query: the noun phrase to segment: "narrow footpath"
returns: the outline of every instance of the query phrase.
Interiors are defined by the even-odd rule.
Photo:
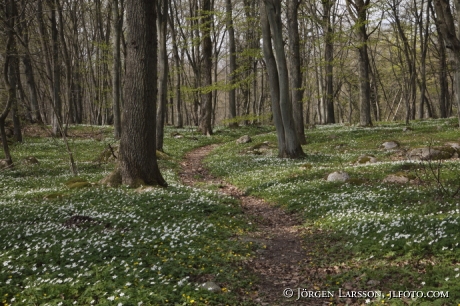
[[[304,288],[310,290],[315,290],[313,281],[314,277],[313,272],[308,267],[308,256],[302,245],[299,227],[301,223],[299,219],[283,210],[268,203],[261,199],[251,196],[246,196],[241,190],[222,180],[209,174],[203,165],[203,159],[218,145],[210,145],[190,151],[181,163],[181,169],[180,176],[183,183],[190,186],[200,183],[212,184],[222,186],[220,192],[238,199],[249,222],[253,222],[257,229],[246,236],[238,238],[267,246],[258,250],[256,256],[248,262],[247,268],[257,275],[258,279],[257,285],[258,289],[257,294],[251,297],[253,301],[260,305],[329,305],[328,299],[298,299],[298,288]],[[289,298],[284,297],[283,292],[292,288],[293,297]]]

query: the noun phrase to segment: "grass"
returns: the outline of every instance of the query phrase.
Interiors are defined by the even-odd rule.
[[[328,289],[350,288],[356,290],[379,290],[383,292],[413,290],[426,292],[433,291],[449,292],[449,298],[383,299],[361,299],[362,303],[401,305],[456,305],[460,303],[460,247],[460,199],[451,196],[460,185],[460,163],[456,160],[440,162],[422,163],[407,160],[395,151],[385,151],[379,146],[386,141],[398,141],[404,150],[426,146],[439,146],[449,141],[460,142],[455,118],[444,120],[413,121],[410,131],[403,132],[403,123],[383,123],[373,128],[346,127],[341,125],[320,126],[307,132],[308,144],[303,147],[308,157],[300,160],[278,159],[276,148],[270,149],[261,155],[249,154],[251,147],[267,141],[276,145],[276,137],[273,133],[253,137],[253,143],[236,146],[232,143],[221,146],[206,160],[207,167],[215,174],[246,190],[248,194],[256,195],[301,215],[304,220],[303,230],[306,250],[311,258],[311,268],[327,271],[321,278],[319,288]],[[386,175],[402,172],[418,178],[420,184],[409,184],[405,185],[382,183]],[[349,183],[326,182],[325,177],[333,171],[346,171],[354,179]],[[366,154],[375,156],[379,162],[372,164],[355,164],[359,157]],[[441,189],[429,168],[440,169],[441,181],[447,188]]]
[[[235,242],[232,237],[248,229],[242,218],[242,213],[236,201],[208,190],[202,190],[181,185],[177,179],[178,162],[186,152],[196,147],[208,144],[228,141],[243,133],[252,135],[272,131],[271,128],[244,128],[240,130],[217,129],[216,135],[210,138],[195,134],[191,129],[166,128],[165,151],[172,159],[159,161],[162,172],[169,184],[168,189],[156,188],[151,191],[139,193],[127,188],[114,189],[101,187],[96,184],[89,186],[83,182],[95,183],[113,170],[114,164],[94,162],[107,146],[115,143],[109,127],[76,126],[70,129],[70,141],[81,179],[71,181],[68,159],[61,140],[39,137],[26,137],[24,143],[12,145],[11,149],[16,168],[0,172],[0,285],[0,305],[220,305],[251,304],[240,297],[251,292],[253,279],[242,267],[242,261],[252,253],[252,243]],[[206,281],[214,281],[221,286],[220,292],[211,292],[200,287]],[[32,155],[38,159],[39,164],[27,165],[21,161]],[[179,139],[168,136],[172,131],[185,136]],[[66,183],[72,186],[79,184],[78,188],[67,188]]]

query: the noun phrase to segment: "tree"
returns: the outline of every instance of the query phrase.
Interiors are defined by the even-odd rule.
[[[358,39],[357,44],[358,55],[360,100],[360,126],[372,126],[371,115],[371,107],[370,103],[371,99],[370,76],[369,68],[370,64],[368,52],[368,45],[367,20],[367,11],[371,0],[347,0],[347,8],[351,17],[354,21],[356,34]]]
[[[157,17],[159,33],[159,82],[159,99],[156,122],[156,149],[162,151],[163,151],[164,128],[165,120],[165,115],[167,108],[167,96],[168,90],[167,86],[169,69],[168,66],[167,43],[168,4],[169,0],[159,0],[158,3]]]
[[[455,82],[454,86],[456,94],[457,110],[457,115],[460,124],[460,31],[457,32],[454,21],[454,17],[452,13],[450,8],[451,6],[449,0],[434,0],[434,4],[436,15],[436,20],[440,30],[446,42],[446,46],[452,50],[453,56],[454,65],[455,73]],[[457,17],[460,17],[460,4],[456,1]]]
[[[126,19],[128,30],[127,42],[126,77],[124,92],[125,107],[123,111],[122,132],[120,144],[119,171],[122,183],[133,187],[141,185],[155,185],[168,186],[159,170],[156,157],[156,119],[157,85],[157,34],[156,19],[157,1],[149,0],[126,0]]]
[[[287,8],[287,16],[288,24],[290,69],[291,93],[293,109],[293,117],[298,140],[302,144],[306,144],[305,129],[304,130],[303,101],[302,76],[301,69],[302,66],[300,54],[300,42],[298,24],[298,10],[301,0],[289,0]]]
[[[296,158],[305,156],[298,138],[294,123],[291,102],[289,96],[289,81],[287,65],[282,34],[281,11],[281,1],[277,0],[263,0],[264,4],[260,6],[262,32],[264,55],[270,80],[271,94],[273,114],[278,137],[278,143],[279,157]],[[273,46],[272,48],[271,38],[273,32]]]
[[[114,138],[118,140],[121,136],[121,118],[120,107],[121,101],[120,97],[121,91],[121,48],[122,22],[123,21],[122,14],[120,14],[119,4],[119,0],[113,0],[112,7],[112,15],[113,21],[112,20],[113,31],[113,56],[112,79],[113,106],[114,128]],[[123,0],[121,0],[122,4],[121,6],[123,7]]]
[[[212,13],[211,0],[203,0],[200,19],[200,27],[202,34],[202,62],[201,75],[202,79],[201,108],[199,123],[199,129],[202,134],[209,136],[213,134],[212,127],[212,91],[210,88],[212,84],[212,53],[213,49],[211,37],[211,31]]]
[[[235,32],[233,24],[233,18],[232,14],[233,10],[232,5],[232,0],[226,0],[226,25],[228,34],[229,54],[229,70],[228,82],[231,87],[229,91],[229,119],[233,119],[237,116],[236,111],[236,90],[234,87],[236,68],[236,53],[235,36]],[[237,127],[239,123],[231,121],[229,125],[232,127]]]

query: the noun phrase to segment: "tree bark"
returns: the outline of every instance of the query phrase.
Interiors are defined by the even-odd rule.
[[[278,157],[283,157],[285,150],[285,136],[279,101],[280,97],[279,88],[279,82],[278,71],[271,41],[271,31],[266,11],[265,4],[260,4],[260,18],[263,42],[263,51],[268,77],[269,89],[270,87],[271,104],[274,122],[277,134],[278,150]]]
[[[334,50],[334,46],[333,42],[334,38],[334,31],[331,22],[331,10],[334,4],[334,0],[322,0],[323,12],[322,24],[325,35],[324,39],[325,41],[324,57],[325,65],[325,92],[324,96],[325,110],[325,123],[330,124],[335,123],[334,103],[333,80],[333,70]]]
[[[119,7],[119,0],[113,0],[112,7],[112,16],[113,20],[112,24],[113,28],[112,47],[113,56],[112,77],[112,93],[113,101],[112,105],[113,109],[114,129],[114,139],[120,139],[121,135],[121,101],[120,97],[121,93],[121,44],[122,20]]]
[[[122,132],[120,144],[120,156],[119,169],[122,183],[134,187],[141,185],[167,185],[161,174],[157,162],[156,153],[156,115],[157,93],[157,38],[156,15],[157,1],[153,0],[126,0],[126,19],[128,28],[127,47],[126,80],[124,92],[125,107],[123,111]]]
[[[213,134],[211,121],[212,117],[212,91],[210,88],[212,84],[212,66],[213,62],[212,55],[211,26],[212,19],[211,17],[212,11],[211,4],[211,0],[203,0],[200,21],[200,27],[202,34],[202,64],[201,75],[202,79],[201,108],[199,122],[199,131],[204,135],[209,136]]]
[[[229,95],[229,117],[230,121],[229,126],[232,127],[237,127],[238,123],[231,120],[237,116],[236,109],[236,89],[234,88],[236,65],[236,53],[235,36],[233,24],[233,20],[232,11],[233,13],[232,4],[232,0],[226,0],[226,25],[228,34],[229,52],[229,69],[228,82],[230,86]]]
[[[158,17],[157,21],[159,32],[159,61],[158,59],[159,67],[159,99],[156,122],[156,150],[163,151],[164,128],[165,122],[165,116],[167,105],[168,62],[167,47],[167,33],[168,11],[168,4],[169,0],[158,0]]]
[[[276,64],[278,73],[279,89],[279,103],[281,114],[282,123],[284,128],[285,150],[282,154],[282,157],[293,158],[299,158],[305,155],[303,151],[299,140],[297,136],[296,129],[294,123],[292,106],[289,95],[289,81],[287,65],[282,34],[281,11],[281,0],[264,0],[265,4],[265,8],[271,31],[273,33],[274,49],[276,56]]]
[[[300,42],[298,26],[298,10],[301,0],[288,0],[287,13],[288,27],[290,59],[290,82],[293,113],[293,117],[298,140],[299,140],[300,144],[307,144],[306,139],[303,118],[303,94],[304,90],[302,88],[302,73],[301,71],[302,63],[300,55]]]

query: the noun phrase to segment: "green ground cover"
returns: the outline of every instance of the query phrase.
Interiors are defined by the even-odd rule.
[[[191,130],[166,128],[165,151],[169,158],[158,162],[169,185],[167,189],[159,188],[141,194],[126,188],[114,189],[97,186],[69,189],[64,183],[71,179],[67,155],[62,141],[49,138],[26,137],[24,143],[12,145],[11,150],[16,165],[14,169],[0,172],[0,305],[212,305],[221,304],[235,305],[252,285],[253,278],[241,268],[241,261],[252,253],[252,244],[235,242],[231,237],[248,229],[241,216],[241,210],[233,199],[218,195],[214,192],[184,186],[179,183],[177,177],[178,163],[187,151],[206,144],[230,141],[241,133],[256,134],[270,132],[271,128],[254,128],[239,130],[218,129],[212,138],[198,135]],[[70,128],[70,142],[81,178],[91,183],[95,183],[113,170],[114,164],[94,162],[109,143],[115,145],[111,128],[79,126]],[[200,288],[201,284],[209,280],[222,284],[221,292],[216,293]],[[29,165],[21,163],[27,156],[35,156],[40,163]],[[182,134],[183,138],[170,137],[172,132]]]
[[[363,303],[402,305],[456,305],[460,303],[460,200],[458,196],[452,196],[460,185],[460,163],[458,159],[440,162],[426,162],[410,161],[401,157],[401,153],[383,150],[380,146],[385,141],[396,140],[407,152],[416,147],[443,145],[447,141],[459,142],[460,135],[455,119],[443,120],[415,121],[411,125],[411,130],[403,132],[404,125],[395,123],[381,124],[373,128],[346,127],[341,125],[319,126],[307,132],[308,144],[303,147],[308,156],[304,160],[277,159],[276,138],[274,133],[252,137],[254,142],[237,146],[232,142],[218,148],[207,158],[206,163],[212,173],[222,177],[251,194],[261,197],[302,216],[304,220],[303,229],[306,249],[311,257],[311,267],[325,272],[318,280],[318,288],[335,290],[346,288],[356,290],[379,290],[383,292],[412,290],[425,292],[439,290],[449,293],[449,298],[428,298],[384,300],[376,299],[362,299]],[[386,175],[402,172],[417,178],[417,184],[394,184],[382,182]],[[346,171],[352,178],[348,183],[326,182],[325,177],[333,171]],[[370,164],[355,164],[359,157],[364,154],[374,155],[379,162]],[[274,146],[264,151],[256,150],[262,143],[267,141]],[[438,181],[431,172],[431,168],[440,173]]]

